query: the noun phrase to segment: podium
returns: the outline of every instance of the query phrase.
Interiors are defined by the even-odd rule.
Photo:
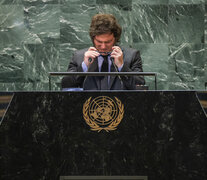
[[[46,179],[50,180],[69,179],[108,179],[127,179],[170,180],[179,180],[183,179],[194,180],[202,180],[207,179],[207,119],[194,91],[140,91],[92,92],[83,91],[79,92],[16,92],[2,121],[0,127],[0,180],[14,179],[17,180],[23,179],[38,180]]]

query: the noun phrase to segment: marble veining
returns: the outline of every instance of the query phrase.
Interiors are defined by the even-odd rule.
[[[92,44],[88,33],[91,17],[97,13],[111,13],[115,15],[123,28],[123,32],[120,45],[139,49],[143,60],[143,70],[149,72],[157,72],[158,78],[158,89],[163,90],[204,90],[204,84],[207,80],[206,39],[206,1],[204,0],[132,0],[128,1],[122,0],[118,1],[112,0],[53,0],[1,0],[0,7],[0,90],[4,91],[47,90],[48,71],[66,71],[69,62],[75,50],[91,46]],[[55,79],[53,84],[54,90],[60,90],[60,77]],[[153,89],[153,78],[145,78],[148,86]]]

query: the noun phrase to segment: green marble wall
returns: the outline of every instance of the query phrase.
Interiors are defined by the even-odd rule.
[[[13,91],[48,90],[48,72],[53,71],[66,71],[70,59],[74,50],[83,48],[91,45],[88,30],[91,18],[95,13],[111,13],[116,16],[123,28],[123,33],[121,41],[121,45],[133,47],[140,50],[143,61],[143,65],[144,71],[158,72],[158,89],[163,90],[200,90],[204,89],[204,84],[207,80],[207,61],[206,57],[207,37],[207,0],[100,0],[0,0],[0,91]],[[53,89],[58,89],[60,78],[53,78]],[[153,90],[153,78],[147,78],[147,83]]]

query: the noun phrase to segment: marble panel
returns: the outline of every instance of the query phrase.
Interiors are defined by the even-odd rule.
[[[24,31],[26,30],[24,24],[24,19],[23,6],[21,5],[4,5],[0,6],[0,25],[1,23],[0,30],[0,43],[1,47],[3,45],[5,46],[13,44],[21,44],[24,40],[25,36],[25,32]]]
[[[169,4],[183,4],[181,5],[186,4],[201,4],[205,2],[205,0],[168,0],[169,2]]]
[[[0,40],[4,45],[16,44],[29,43],[33,43],[37,44],[38,43],[42,43],[41,39],[35,34],[31,31],[30,32],[31,29],[27,15],[28,15],[27,9],[22,5],[16,5],[13,4],[9,5],[4,5],[0,6],[0,20],[1,24],[0,31]]]
[[[121,10],[127,11],[131,11],[132,9],[132,0],[124,1],[126,0],[118,0],[120,1],[114,0],[98,0],[96,1],[99,6],[99,4],[101,5],[108,4],[110,6],[115,6]]]
[[[24,53],[25,51],[24,58],[25,56],[24,71],[25,78],[28,82],[37,83],[48,83],[48,72],[60,71],[59,64],[59,43],[57,42],[52,42],[54,43],[49,43],[41,45],[29,44],[25,44],[24,47]]]
[[[132,34],[133,42],[136,43],[167,43],[168,41],[168,6],[166,5],[140,5],[139,3],[133,2],[132,15],[132,26],[133,24],[132,30]]]
[[[88,32],[92,16],[97,13],[95,6],[95,1],[93,0],[76,1],[72,0],[65,0],[61,2],[61,7],[60,5],[61,10],[60,23],[60,30],[61,36],[60,34],[61,43],[66,43],[79,44],[83,43],[84,44],[89,44],[91,40],[90,39],[89,32]]]
[[[4,84],[2,88],[9,90],[7,87],[21,89],[17,84],[22,83],[22,89],[27,88],[31,91],[32,85],[36,89],[44,90],[44,84],[46,80],[46,71],[54,69],[62,71],[66,71],[69,60],[74,50],[83,48],[91,45],[91,40],[88,33],[91,17],[97,13],[110,13],[116,16],[123,29],[120,45],[132,47],[138,47],[142,46],[150,49],[143,50],[150,55],[144,54],[144,70],[150,70],[149,66],[156,70],[160,76],[158,84],[158,89],[202,89],[203,83],[207,81],[206,74],[206,64],[202,64],[199,68],[197,66],[195,77],[199,77],[195,82],[191,82],[185,79],[181,82],[175,69],[171,62],[171,55],[169,58],[169,73],[166,69],[165,63],[160,67],[147,60],[152,55],[147,51],[152,50],[153,54],[156,48],[161,49],[169,43],[176,48],[185,43],[196,44],[206,43],[207,39],[206,12],[207,0],[132,0],[128,1],[122,0],[118,1],[112,0],[0,0],[0,43],[0,82]],[[45,54],[41,48],[60,40],[62,40],[54,46],[60,45],[60,52],[56,49],[54,52],[61,55],[53,55],[59,59],[53,57],[56,67],[52,68],[52,62],[44,64],[50,50]],[[34,60],[33,56],[40,56],[30,52],[25,48],[24,44],[34,45],[33,47],[40,45],[40,51],[42,60]],[[37,67],[34,67],[34,62],[48,67],[39,69],[37,75],[32,71]],[[180,63],[176,64],[182,69],[190,68]],[[166,59],[166,49],[160,53],[164,56],[160,59]],[[170,83],[165,83],[166,79],[165,75],[170,79]],[[186,74],[193,72],[184,70]],[[24,85],[31,82],[31,86]],[[202,63],[207,59],[201,59]],[[57,87],[58,82],[53,86]],[[149,83],[153,79],[149,79]],[[11,86],[7,85],[11,82]],[[159,59],[157,54],[156,59]],[[187,76],[191,77],[191,74]]]
[[[61,89],[61,78],[57,77],[52,77],[51,79],[51,83],[50,85],[49,84],[49,80],[45,81],[46,82],[42,82],[26,83],[28,82],[24,83],[1,83],[0,85],[2,85],[1,90],[4,91],[28,91],[32,92],[37,91],[49,91],[50,89],[49,87],[51,85],[51,92],[52,91],[60,91]]]
[[[59,4],[60,2],[60,0],[21,0],[24,5],[28,6],[29,4],[29,6],[33,6],[45,4]]]
[[[60,9],[59,5],[46,4],[44,5],[39,4],[35,6],[25,5],[24,10],[25,23],[28,30],[32,35],[33,33],[33,39],[35,39],[36,43],[44,43],[45,39],[47,41],[48,38],[59,39],[60,37],[60,22],[59,24]],[[33,40],[27,40],[26,44],[27,43],[33,44],[33,43],[29,41],[35,41]]]
[[[166,4],[167,5],[169,0],[132,0],[133,3],[140,4],[157,5],[164,4]]]
[[[148,43],[144,44],[140,43],[141,44],[135,44],[134,47],[135,48],[139,50],[141,55],[143,66],[143,71],[146,72],[156,72],[157,74],[157,85],[158,89],[162,90],[168,88],[168,57],[169,53],[168,46],[167,44],[158,44]],[[154,77],[145,77],[146,83],[149,87],[149,89],[155,89],[154,82]]]
[[[94,10],[96,5],[96,0],[61,0],[60,4],[61,6],[61,10],[62,12],[68,14],[66,13],[72,14],[74,13],[89,14],[93,12],[92,10]]]
[[[60,18],[60,37],[61,43],[66,43],[81,44],[79,43],[88,44],[91,40],[88,31],[90,25],[91,17],[87,14],[78,14],[80,13],[72,14],[63,14],[63,12]]]
[[[22,4],[22,1],[24,0],[1,0],[0,3],[0,5],[13,4]]]
[[[169,16],[168,20],[169,26],[169,42],[172,43],[204,43],[204,15],[205,11],[204,9],[204,5],[200,4],[202,5],[169,5]]]
[[[12,91],[10,92],[17,91],[48,91],[49,89],[49,80],[48,80],[44,82],[38,82],[40,81],[34,82],[26,82],[18,83],[20,82],[6,83],[0,83],[0,91]],[[61,78],[56,77],[52,77],[54,78],[51,78],[51,90],[53,91],[57,91],[61,90],[61,86],[60,81],[61,83]]]
[[[205,75],[206,61],[205,54],[206,54],[204,46],[204,44],[194,44],[184,43],[182,44],[173,44],[169,45],[170,56],[169,57],[169,89],[183,89],[188,90],[192,89],[199,90],[203,90],[204,88]]]
[[[207,43],[207,4],[205,4],[205,9],[204,22],[204,31],[205,39],[205,43]]]
[[[0,45],[0,81],[1,83],[16,82],[20,82],[24,81],[24,74],[23,70],[24,62],[24,54],[20,46],[18,45],[12,44],[14,45],[6,46]]]
[[[30,83],[18,82],[12,82],[8,83],[10,82],[6,82],[4,83],[0,83],[0,91],[31,91],[35,90],[34,88],[34,86],[35,88],[34,83]]]
[[[76,4],[89,5],[87,6],[91,5],[95,5],[96,4],[96,0],[59,0],[60,2],[60,4],[67,4],[72,6],[72,5]]]
[[[207,90],[207,44],[205,44],[205,48],[204,61],[205,62],[204,65],[204,70],[205,74],[204,79],[204,83],[206,83],[204,86],[206,86],[205,89],[206,90]]]

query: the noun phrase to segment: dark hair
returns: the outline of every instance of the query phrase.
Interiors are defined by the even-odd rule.
[[[114,37],[115,37],[115,41],[116,43],[119,42],[121,35],[122,29],[120,25],[118,23],[116,19],[113,15],[109,14],[98,14],[94,16],[93,15],[92,19],[89,32],[92,41],[93,41],[95,36],[97,35],[101,35],[107,33],[113,33]]]

